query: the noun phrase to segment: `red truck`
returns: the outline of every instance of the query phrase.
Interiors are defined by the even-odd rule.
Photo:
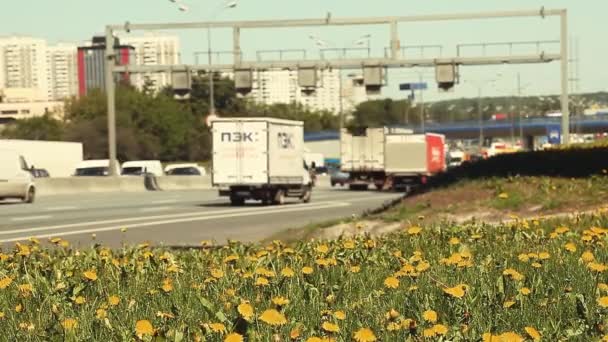
[[[429,133],[423,134],[414,134],[407,130],[385,127],[383,128],[369,128],[359,134],[352,134],[344,128],[341,133],[341,170],[350,174],[349,184],[351,189],[367,189],[372,183],[378,190],[404,190],[408,191],[414,187],[426,183],[428,177],[446,170],[446,160],[445,139],[443,135]]]

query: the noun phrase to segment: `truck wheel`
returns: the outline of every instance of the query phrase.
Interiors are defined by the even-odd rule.
[[[35,189],[34,187],[30,187],[28,190],[26,197],[24,198],[24,202],[30,204],[34,202],[35,200],[35,196],[36,194]]]
[[[245,202],[245,199],[240,197],[232,196],[230,198],[231,205],[234,206],[243,206]]]
[[[274,204],[278,205],[282,205],[285,204],[285,194],[284,190],[280,189],[281,190],[277,190],[274,197]]]
[[[304,191],[304,193],[301,199],[303,203],[310,203],[312,195],[312,191],[310,187],[306,187]]]
[[[331,187],[335,187],[336,183],[335,182],[331,182]]]

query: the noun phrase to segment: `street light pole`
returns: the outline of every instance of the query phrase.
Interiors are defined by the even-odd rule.
[[[479,146],[480,154],[483,147],[484,140],[483,125],[482,103],[482,87],[478,85],[478,109],[479,129]]]
[[[209,110],[209,116],[215,115],[216,111],[215,109],[214,90],[213,72],[211,69],[212,62],[211,39],[211,30],[210,25],[207,26],[208,56],[208,61],[209,69],[208,73],[209,87],[209,101],[210,105]]]

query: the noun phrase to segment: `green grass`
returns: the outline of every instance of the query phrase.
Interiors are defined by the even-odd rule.
[[[249,337],[249,341],[287,341],[291,332],[298,329],[301,341],[313,336],[332,337],[339,341],[349,341],[360,328],[370,328],[381,341],[422,340],[423,334],[446,329],[444,340],[479,340],[484,333],[501,334],[509,331],[525,337],[525,327],[534,327],[547,340],[595,341],[602,337],[608,317],[608,310],[600,305],[608,290],[606,271],[591,270],[605,268],[608,261],[608,231],[592,227],[608,227],[608,217],[599,212],[572,220],[524,221],[501,226],[438,224],[418,228],[406,226],[404,230],[371,241],[365,234],[346,240],[301,242],[288,246],[275,242],[264,245],[245,245],[235,242],[225,246],[173,251],[151,248],[145,245],[113,250],[97,246],[83,251],[64,247],[45,248],[35,243],[0,255],[0,329],[3,339],[9,341],[110,341],[136,340],[137,321],[148,321],[154,328],[151,336],[142,336],[144,340],[172,341],[185,340],[222,341],[228,332],[235,332]],[[267,309],[276,309],[286,320],[275,326],[269,325],[260,316]],[[246,320],[236,307],[249,302],[255,313]],[[461,298],[445,293],[446,288],[467,285]],[[340,332],[332,333],[322,330],[323,322],[336,323]],[[433,309],[438,315],[437,322],[425,321],[423,313]],[[223,335],[210,329],[212,323],[221,323],[226,330]],[[290,302],[279,307],[271,299],[279,295]],[[398,277],[397,288],[386,287],[388,277]],[[510,268],[522,276],[517,280],[506,274]],[[77,323],[71,330],[63,326],[71,318]],[[282,276],[286,268],[293,270],[293,277]],[[585,251],[592,253],[595,261],[583,258]],[[345,319],[337,319],[335,311],[344,311]],[[301,272],[304,266],[312,267],[311,275]],[[119,300],[114,306],[108,300],[115,295]],[[97,276],[87,280],[85,272],[92,272]],[[361,267],[359,273],[353,273],[353,266]],[[259,285],[263,277],[269,285]],[[525,287],[530,294],[521,294]],[[392,309],[398,313],[387,316]]]

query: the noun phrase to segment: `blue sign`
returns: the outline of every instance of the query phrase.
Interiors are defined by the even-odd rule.
[[[412,91],[417,90],[424,90],[428,89],[428,87],[427,83],[403,83],[399,85],[399,87],[401,91],[412,90]]]
[[[561,126],[553,126],[553,125],[547,127],[547,131],[548,141],[549,144],[560,144],[561,142]]]

